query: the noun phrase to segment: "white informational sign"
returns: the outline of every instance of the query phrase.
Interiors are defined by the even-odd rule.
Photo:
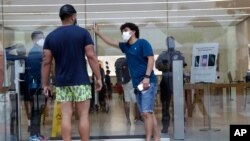
[[[218,47],[219,47],[218,43],[205,43],[203,44],[195,44],[193,47],[192,61],[191,72],[191,83],[203,82],[207,82],[208,83],[213,82],[213,84],[216,80],[216,65],[218,53]]]

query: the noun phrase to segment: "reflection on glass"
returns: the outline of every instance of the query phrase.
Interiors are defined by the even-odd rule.
[[[214,66],[215,64],[215,55],[213,54],[209,54],[208,65],[209,66]]]
[[[199,67],[200,60],[200,56],[195,56],[195,67]]]
[[[202,55],[201,65],[204,67],[208,65],[207,64],[208,55]]]

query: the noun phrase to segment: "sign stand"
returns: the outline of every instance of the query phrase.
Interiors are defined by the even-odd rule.
[[[202,82],[206,84],[207,84],[208,102],[206,105],[207,105],[207,112],[208,124],[208,128],[200,129],[200,131],[220,131],[220,129],[212,129],[211,124],[211,96],[210,87],[211,83],[215,82],[217,77],[216,74],[216,66],[218,65],[216,61],[217,60],[219,44],[217,43],[202,43],[200,44],[195,44],[193,47],[192,63],[191,74],[191,83]]]
[[[211,126],[211,98],[210,87],[210,83],[206,83],[208,84],[207,91],[208,89],[208,104],[207,105],[208,109],[207,107],[208,112],[207,110],[208,116],[208,128],[204,128],[199,130],[202,131],[220,131],[220,129],[212,129]]]

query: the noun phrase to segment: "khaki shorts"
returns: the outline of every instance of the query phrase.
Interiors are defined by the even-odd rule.
[[[90,99],[91,99],[91,86],[89,85],[76,85],[74,86],[68,86],[56,87],[56,101],[61,102],[79,102],[84,101]]]
[[[124,98],[125,102],[131,102],[136,103],[136,97],[134,93],[134,90],[131,79],[128,83],[124,84],[122,84],[123,89],[124,93]]]

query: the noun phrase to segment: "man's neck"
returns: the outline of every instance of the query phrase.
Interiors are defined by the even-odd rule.
[[[62,22],[62,26],[67,26],[72,25],[72,22],[71,22],[67,20],[63,21]]]
[[[138,39],[139,38],[133,37],[132,36],[128,43],[131,45],[135,43]]]

